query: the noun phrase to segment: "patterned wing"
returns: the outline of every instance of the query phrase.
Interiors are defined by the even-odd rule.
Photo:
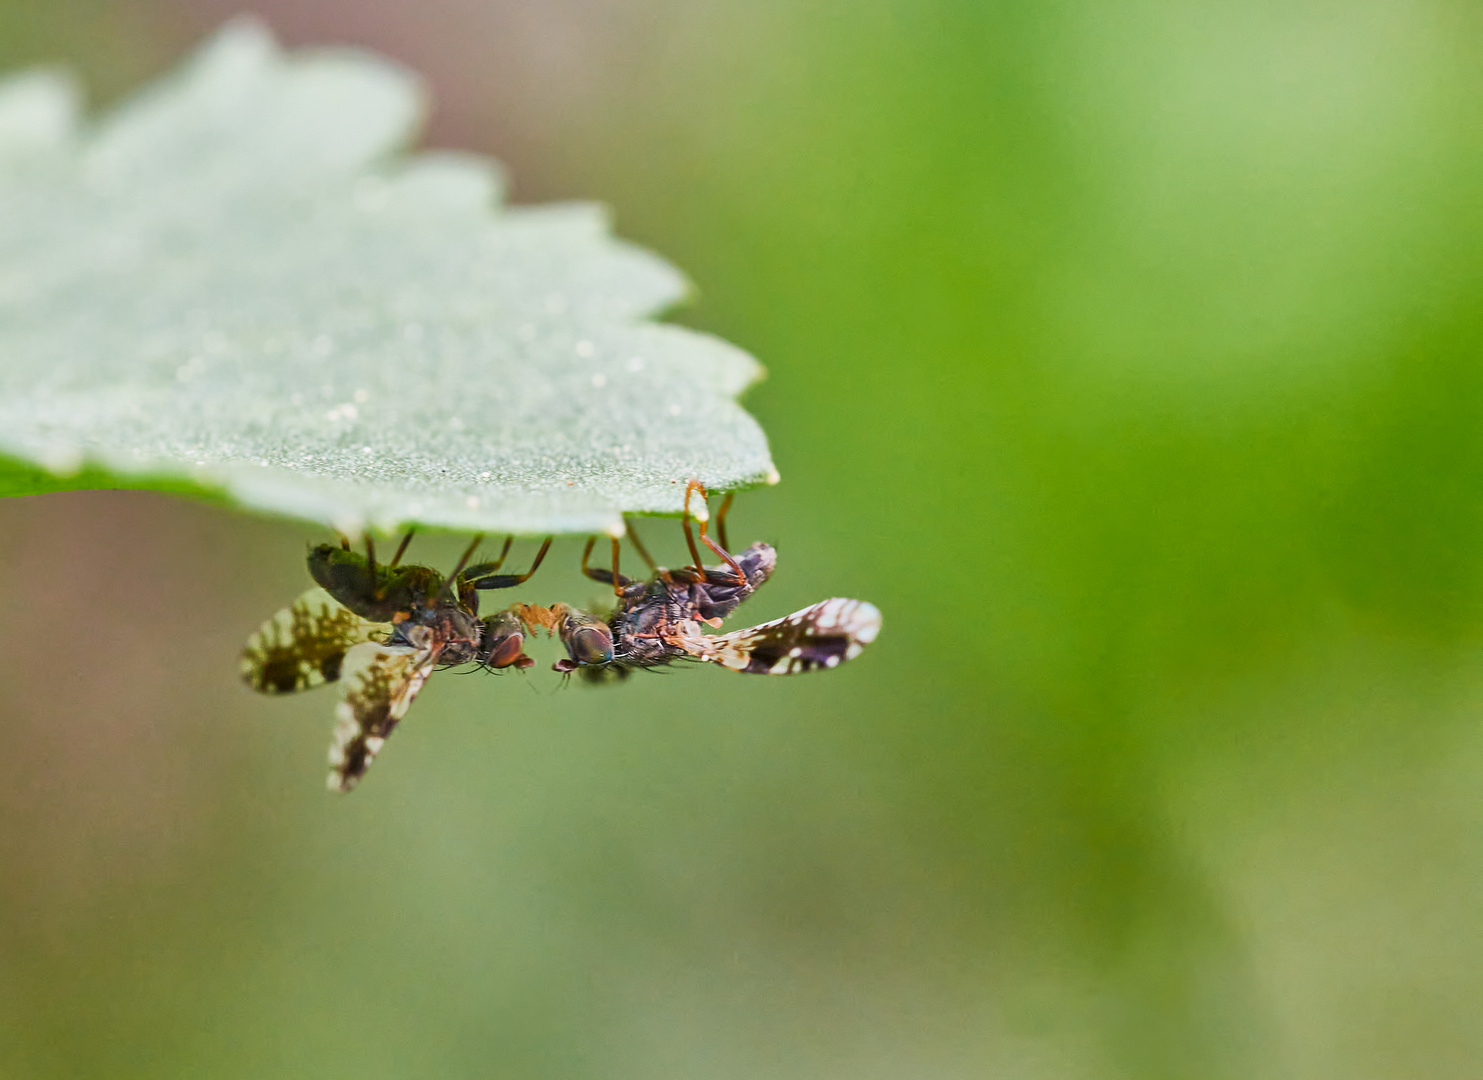
[[[339,679],[346,652],[356,645],[387,636],[389,625],[366,621],[341,605],[321,588],[311,589],[267,621],[247,640],[241,662],[242,679],[253,689],[266,694],[289,693],[309,689]]]
[[[877,637],[881,624],[881,614],[873,604],[855,599],[831,598],[771,622],[716,637],[692,633],[677,642],[694,656],[745,673],[785,675],[821,668],[831,668],[856,657]]]
[[[330,748],[328,786],[332,791],[347,792],[357,784],[435,667],[439,650],[431,644],[432,634],[424,627],[414,627],[405,634],[412,643],[388,645],[371,642],[356,645],[345,655],[342,677],[346,695],[336,708],[337,721]]]

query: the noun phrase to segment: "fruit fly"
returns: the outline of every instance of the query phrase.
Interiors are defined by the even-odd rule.
[[[447,578],[429,566],[401,565],[410,532],[389,565],[378,565],[370,538],[365,557],[343,546],[319,545],[308,554],[309,574],[318,584],[263,624],[247,641],[240,668],[246,684],[266,694],[291,693],[338,681],[343,689],[329,755],[331,790],[348,791],[359,781],[431,673],[437,668],[475,662],[488,669],[527,668],[535,663],[522,650],[529,629],[517,606],[480,619],[478,592],[516,586],[535,574],[552,542],[547,537],[526,574],[499,574],[513,541],[508,539],[498,560],[467,565],[482,538],[476,538]]]
[[[708,512],[690,514],[694,495],[705,505],[705,490],[693,481],[687,489],[682,523],[693,564],[675,569],[657,568],[635,533],[629,537],[652,571],[645,581],[626,578],[619,569],[620,542],[612,540],[612,570],[590,566],[595,539],[587,544],[582,572],[613,589],[618,604],[605,618],[561,604],[549,608],[518,604],[484,618],[479,617],[479,592],[518,586],[536,573],[552,542],[548,537],[523,575],[500,573],[513,541],[507,539],[498,560],[468,564],[481,539],[476,538],[447,577],[430,567],[400,563],[412,534],[406,537],[389,564],[378,564],[370,538],[363,557],[346,542],[311,549],[307,566],[316,586],[263,624],[245,645],[241,671],[246,683],[259,692],[282,695],[337,681],[343,689],[329,755],[329,788],[346,792],[357,784],[434,669],[473,662],[489,670],[530,668],[534,662],[522,649],[537,627],[557,634],[568,652],[553,668],[599,682],[682,660],[709,662],[745,673],[786,674],[836,666],[857,656],[878,635],[882,616],[872,604],[857,600],[833,598],[770,622],[726,634],[708,634],[772,576],[777,551],[760,541],[733,556],[724,530],[729,494],[715,519],[721,542],[710,537]],[[691,520],[699,522],[699,541],[722,561],[704,565]]]
[[[699,518],[700,541],[723,559],[723,564],[703,566],[691,527],[690,500],[697,492],[704,503],[705,491],[694,481],[687,490],[683,525],[694,565],[672,570],[655,567],[635,535],[636,546],[654,571],[647,581],[633,581],[619,574],[619,541],[613,540],[613,570],[588,566],[595,540],[589,541],[581,569],[588,577],[612,586],[618,601],[615,611],[603,618],[560,603],[550,610],[551,624],[569,653],[553,667],[566,675],[575,672],[592,681],[626,677],[634,669],[651,668],[686,659],[710,662],[745,673],[784,674],[834,667],[857,656],[879,634],[881,612],[868,602],[839,598],[825,600],[780,619],[724,635],[705,635],[701,626],[716,627],[770,577],[776,565],[776,550],[764,543],[756,543],[734,556],[725,549],[725,515],[731,500],[728,495],[718,515],[719,544],[709,537],[708,518]]]

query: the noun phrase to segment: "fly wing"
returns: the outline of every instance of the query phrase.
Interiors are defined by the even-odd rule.
[[[818,668],[832,668],[859,655],[877,637],[881,624],[881,614],[873,604],[855,599],[831,598],[771,622],[723,635],[709,636],[694,632],[681,635],[675,642],[696,658],[720,664],[738,672],[779,675],[793,674]]]
[[[307,592],[267,621],[248,639],[242,656],[240,672],[247,685],[262,693],[279,694],[305,690],[339,679],[346,652],[354,646],[386,636],[392,627],[363,619],[338,603],[320,587]]]
[[[357,644],[346,653],[342,674],[345,696],[336,709],[337,722],[330,747],[328,786],[332,791],[347,792],[359,781],[395,726],[404,717],[413,700],[435,666],[439,650],[431,644],[431,633],[419,626],[409,634],[414,643],[387,645],[371,642]]]

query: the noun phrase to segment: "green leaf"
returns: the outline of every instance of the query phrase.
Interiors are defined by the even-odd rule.
[[[604,212],[590,204],[502,209],[499,169],[487,159],[449,153],[397,154],[414,133],[422,107],[417,81],[382,59],[340,49],[284,56],[257,23],[232,23],[187,63],[91,127],[79,124],[73,86],[57,73],[27,73],[0,84],[0,449],[0,495],[85,487],[143,487],[195,492],[352,531],[414,525],[523,533],[620,531],[623,512],[678,513],[688,478],[720,491],[776,479],[763,432],[734,399],[762,373],[750,355],[709,336],[647,320],[685,296],[685,280],[661,259],[611,237]]]

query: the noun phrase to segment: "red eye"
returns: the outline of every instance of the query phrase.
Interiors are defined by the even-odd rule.
[[[515,633],[501,641],[490,654],[487,665],[492,668],[502,668],[517,664],[522,657],[523,635]]]

